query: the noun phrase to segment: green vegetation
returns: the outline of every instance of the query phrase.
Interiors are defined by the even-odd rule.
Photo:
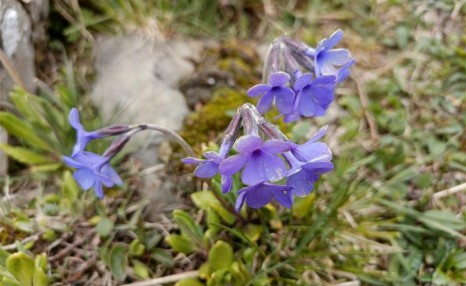
[[[50,91],[42,91],[36,96],[17,89],[10,95],[15,110],[0,112],[0,123],[14,139],[14,144],[0,146],[13,160],[9,176],[0,179],[4,194],[0,205],[0,285],[44,285],[87,281],[91,279],[111,279],[116,283],[125,283],[199,270],[198,274],[178,281],[176,285],[333,285],[353,281],[362,285],[466,285],[466,217],[465,200],[466,164],[466,109],[466,59],[465,44],[466,4],[462,1],[340,1],[162,1],[131,0],[73,1],[53,0],[50,21],[51,45],[60,60],[64,50],[74,62],[62,61],[62,70]],[[310,43],[327,36],[339,26],[346,33],[342,45],[350,49],[358,62],[350,80],[340,88],[329,117],[298,122],[286,132],[294,140],[303,141],[318,127],[327,124],[331,127],[325,138],[334,153],[335,170],[321,179],[310,196],[297,200],[290,211],[270,205],[260,210],[245,209],[239,214],[232,212],[235,194],[222,195],[217,177],[207,184],[196,184],[184,175],[181,190],[190,209],[175,210],[161,221],[151,222],[149,200],[137,193],[137,176],[121,155],[117,169],[126,180],[122,189],[109,190],[106,200],[98,201],[92,193],[83,193],[61,161],[61,155],[70,153],[75,135],[66,120],[71,107],[79,106],[85,125],[90,129],[101,127],[101,119],[91,115],[98,114],[87,98],[92,75],[84,66],[90,67],[93,38],[99,33],[119,33],[136,30],[150,36],[184,35],[222,39],[219,49],[207,50],[195,74],[213,68],[228,74],[234,85],[215,85],[188,119],[182,133],[199,152],[206,148],[214,149],[232,114],[241,103],[254,100],[244,95],[248,87],[260,80],[262,63],[253,47],[285,32]],[[167,171],[185,175],[190,171],[175,161],[167,166]],[[97,152],[105,147],[98,143],[91,146]],[[235,178],[234,185],[240,186],[239,178]]]

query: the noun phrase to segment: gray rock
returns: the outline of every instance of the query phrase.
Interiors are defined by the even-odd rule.
[[[41,17],[41,13],[48,10],[48,0],[39,0],[29,4],[25,3],[29,10],[27,12],[19,0],[0,0],[0,45],[4,53],[4,59],[10,67],[10,72],[7,71],[4,64],[0,64],[0,107],[5,106],[8,99],[8,95],[14,85],[20,82],[28,90],[33,92],[35,87],[34,82],[35,75],[33,38],[38,38],[43,32],[39,31],[34,35],[31,23],[31,17],[38,21]],[[6,175],[7,171],[7,158],[0,150],[0,176]],[[7,143],[8,140],[6,132],[0,128],[0,143]],[[15,75],[12,77],[11,69]]]
[[[194,61],[198,60],[203,49],[203,44],[197,41],[176,39],[163,42],[158,42],[134,35],[125,35],[127,36],[99,38],[97,42],[96,60],[97,80],[92,95],[93,100],[106,120],[113,123],[148,123],[157,124],[176,131],[181,128],[185,117],[189,111],[184,96],[178,89],[180,79],[189,76],[194,70]],[[144,169],[160,163],[155,147],[162,141],[160,133],[147,131],[143,134],[137,134],[128,147],[138,148],[136,156],[141,162]],[[145,187],[141,190],[159,203],[157,209],[164,209],[169,204],[173,204],[173,197],[170,193],[172,187],[167,183],[160,184],[160,179],[155,172],[144,176]]]

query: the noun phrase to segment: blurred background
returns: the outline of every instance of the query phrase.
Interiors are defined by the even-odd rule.
[[[466,285],[466,32],[466,1],[462,0],[358,0],[352,1],[204,0],[188,1],[98,0],[3,0],[0,4],[0,185],[3,191],[0,209],[0,285],[117,285],[187,272],[187,276],[170,282],[186,285]],[[257,103],[245,95],[247,89],[261,81],[263,58],[268,45],[273,39],[284,34],[313,46],[340,28],[345,34],[338,47],[350,50],[357,62],[349,79],[337,88],[336,98],[325,117],[302,120],[291,126],[269,116],[292,140],[303,142],[323,125],[330,125],[325,140],[334,153],[335,171],[322,177],[311,196],[297,201],[292,212],[272,206],[239,218],[228,212],[235,196],[227,197],[225,206],[213,196],[219,183],[193,179],[190,168],[178,162],[185,156],[181,149],[158,134],[138,137],[112,162],[125,181],[123,187],[107,189],[105,200],[97,200],[92,192],[81,192],[60,157],[71,153],[76,135],[66,120],[71,107],[79,108],[84,126],[89,130],[116,123],[150,122],[177,130],[199,154],[216,146],[237,107],[246,102]],[[92,142],[92,151],[102,152],[111,141]]]

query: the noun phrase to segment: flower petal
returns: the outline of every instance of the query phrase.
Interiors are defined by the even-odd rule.
[[[325,135],[328,129],[328,125],[325,125],[316,132],[308,141],[309,142],[313,142],[318,140]]]
[[[263,182],[270,181],[272,182],[277,181],[283,178],[286,171],[286,167],[283,161],[279,158],[277,156],[271,155],[265,152],[260,152],[259,154],[251,158],[246,164],[241,177],[243,183],[247,185],[254,185]]]
[[[275,103],[277,107],[278,110],[283,114],[287,114],[292,112],[295,95],[294,91],[291,88],[287,87],[282,87],[275,92]]]
[[[350,74],[350,70],[351,66],[355,63],[355,60],[353,59],[350,61],[342,67],[341,68],[338,74],[337,81],[337,83],[344,81]]]
[[[261,97],[257,105],[257,109],[260,113],[264,113],[268,110],[269,110],[273,102],[275,95],[276,94],[272,91],[274,90],[272,88],[271,90]]]
[[[308,117],[310,116],[314,116],[317,110],[317,103],[313,97],[312,97],[310,92],[308,88],[305,89],[301,91],[301,95],[299,103],[298,102],[299,112],[303,115]]]
[[[295,91],[299,91],[300,90],[306,86],[312,81],[313,76],[311,73],[308,73],[301,75],[296,81],[293,87],[293,88]]]
[[[235,147],[237,151],[241,154],[247,154],[252,152],[262,147],[263,143],[262,139],[259,136],[255,135],[247,135],[240,137],[237,141]]]
[[[75,160],[73,157],[63,156],[62,158],[65,164],[69,166],[69,167],[76,168],[83,168],[85,165],[79,161]]]
[[[292,206],[292,201],[289,195],[283,191],[279,191],[275,190],[276,191],[272,191],[272,195],[275,201],[281,205],[287,208],[291,208]],[[291,190],[291,187],[290,188]]]
[[[343,36],[343,33],[341,29],[337,29],[328,39],[325,39],[325,41],[324,46],[326,50],[328,50],[332,48],[340,42]]]
[[[221,175],[221,181],[222,193],[227,193],[231,191],[232,187],[232,176]]]
[[[196,176],[200,178],[210,178],[216,175],[218,171],[219,167],[219,165],[214,162],[208,161],[204,162],[206,163],[201,164],[195,169],[194,174]]]
[[[94,185],[94,191],[97,196],[99,199],[103,199],[104,198],[104,194],[102,186],[98,180],[97,180]]]
[[[246,191],[241,191],[241,189],[238,193],[238,196],[235,204],[235,208],[236,212],[239,212],[245,201],[247,193]],[[244,190],[243,188],[242,190]]]
[[[277,139],[270,139],[272,140],[267,140],[263,145],[261,149],[262,151],[274,154],[280,153],[291,150],[292,146],[290,142],[285,141]]]
[[[76,108],[72,108],[69,114],[69,122],[71,126],[75,129],[83,129],[82,125],[81,125],[79,117],[79,113],[77,109]]]
[[[320,59],[321,61],[323,57],[327,59],[326,60],[334,65],[338,66],[342,66],[349,62],[351,60],[352,56],[350,52],[348,50],[344,49],[333,49],[335,50],[330,50],[323,53]]]
[[[251,97],[256,97],[267,92],[271,89],[271,86],[267,84],[259,84],[252,87],[247,91],[247,95]]]
[[[122,185],[123,183],[120,177],[116,171],[108,164],[102,168],[102,173],[104,174],[111,179],[112,182],[117,185]]]
[[[257,209],[262,207],[266,205],[270,202],[272,198],[272,194],[265,189],[263,185],[260,186],[247,191],[246,194],[246,204],[251,207]]]
[[[189,157],[181,159],[182,162],[186,164],[189,164],[198,165],[204,162],[205,160],[192,157]]]
[[[334,168],[334,164],[331,162],[310,162],[312,163],[308,163],[302,166],[303,169],[307,170],[307,171],[317,175],[323,174],[332,171]]]
[[[92,187],[96,180],[96,177],[94,173],[90,170],[86,168],[82,168],[82,169],[77,170],[73,175],[74,178],[83,190],[87,190]]]
[[[294,174],[287,178],[287,185],[291,186],[293,188],[292,191],[295,196],[302,197],[307,195],[312,191],[314,184],[314,183],[318,178],[318,176],[311,173],[305,170],[301,170],[301,171]]]
[[[290,79],[290,77],[287,73],[283,72],[275,72],[270,75],[268,79],[268,83],[273,87],[283,86],[287,84]]]
[[[332,154],[327,144],[320,142],[315,142],[309,141],[304,144],[296,148],[299,153],[299,157],[300,157],[306,161],[304,162],[315,162],[330,161],[332,158]]]
[[[223,175],[232,175],[240,171],[240,170],[245,164],[249,157],[249,155],[244,155],[238,154],[230,157],[224,160],[219,166],[219,172]]]

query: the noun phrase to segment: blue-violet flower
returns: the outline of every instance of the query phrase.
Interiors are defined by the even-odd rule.
[[[323,116],[331,102],[333,101],[336,82],[335,76],[321,76],[314,79],[311,73],[307,73],[300,76],[296,81],[293,87],[297,94],[293,107],[293,112],[288,115],[285,115],[284,121],[287,122],[295,121],[302,116],[308,117],[315,116]]]
[[[339,76],[340,71],[339,68],[346,65],[351,62],[350,66],[353,64],[351,53],[345,49],[331,49],[340,42],[343,36],[343,32],[339,29],[328,38],[321,40],[317,45],[316,49],[312,53],[308,53],[308,56],[313,56],[315,63],[315,72],[317,77],[324,75],[335,75],[339,80],[344,76]],[[345,67],[347,69],[350,67]]]
[[[83,151],[71,157],[63,156],[64,162],[69,166],[77,169],[73,176],[82,189],[87,190],[93,187],[96,194],[101,200],[104,197],[102,185],[109,187],[122,184],[122,180],[113,168],[110,166],[109,162],[110,158],[108,157],[101,156],[91,152]]]
[[[292,146],[289,142],[274,139],[263,142],[259,136],[253,134],[240,137],[237,141],[236,148],[239,153],[224,160],[220,165],[219,170],[221,174],[230,176],[238,172],[244,167],[241,177],[243,183],[247,185],[254,185],[268,181],[272,182],[280,180],[284,177],[286,170],[286,166],[282,159],[277,156],[277,154],[290,150]]]
[[[260,113],[263,113],[269,110],[274,100],[278,110],[283,114],[287,114],[292,111],[293,103],[295,94],[291,88],[286,85],[290,81],[290,77],[287,73],[283,72],[276,72],[271,74],[268,79],[268,84],[259,84],[254,86],[247,91],[247,94],[252,97],[256,97],[263,94],[261,98],[258,103],[257,108]]]
[[[235,206],[235,210],[239,212],[245,201],[248,206],[256,209],[260,208],[271,202],[272,198],[281,205],[288,208],[291,208],[292,202],[292,197],[290,194],[291,187],[283,185],[276,185],[262,182],[252,186],[245,187],[238,191],[238,195]]]

